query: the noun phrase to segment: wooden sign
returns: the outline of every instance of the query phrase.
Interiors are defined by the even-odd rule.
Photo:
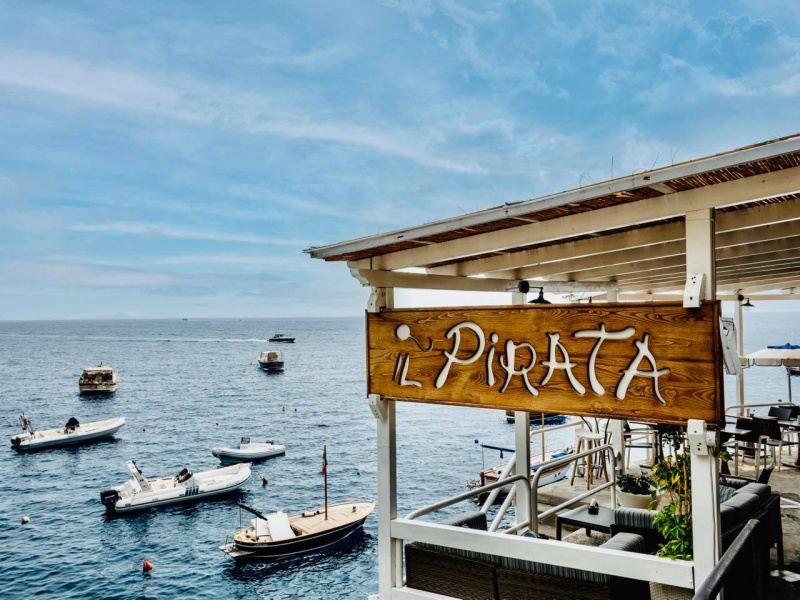
[[[722,365],[718,302],[705,302],[701,308],[687,309],[678,303],[560,305],[434,309],[391,309],[367,315],[368,361],[368,391],[389,399],[513,410],[608,417],[681,424],[692,418],[719,424],[723,423]]]

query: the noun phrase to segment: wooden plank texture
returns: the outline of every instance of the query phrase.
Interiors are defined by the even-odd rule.
[[[701,308],[687,309],[675,302],[544,306],[426,309],[389,309],[367,315],[368,391],[388,399],[500,409],[623,418],[655,422],[684,424],[688,419],[701,419],[713,424],[722,423],[723,400],[718,302],[705,302]]]

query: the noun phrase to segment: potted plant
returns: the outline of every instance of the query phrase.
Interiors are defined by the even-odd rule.
[[[674,559],[693,560],[690,454],[684,443],[683,429],[676,426],[663,425],[658,427],[660,443],[657,447],[658,457],[652,468],[652,480],[658,491],[666,495],[668,502],[660,511],[652,521],[665,540],[657,552],[657,556]],[[692,598],[692,591],[650,582],[651,600],[661,600],[677,598]],[[673,455],[664,457],[663,450],[665,443],[672,447]]]
[[[617,496],[618,504],[623,507],[640,508],[645,509],[651,507],[655,496],[655,490],[652,483],[651,477],[643,474],[637,476],[630,474],[621,474],[616,478]]]

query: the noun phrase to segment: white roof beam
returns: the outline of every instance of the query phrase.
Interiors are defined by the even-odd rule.
[[[535,277],[544,277],[559,274],[570,274],[588,269],[607,267],[646,260],[651,260],[685,253],[685,243],[682,239],[671,242],[656,244],[618,251],[601,253],[572,260],[559,260],[533,267],[527,267],[505,272],[513,274],[517,279],[527,279]],[[491,273],[494,276],[502,276],[503,271]]]
[[[784,281],[777,284],[773,283],[762,285],[751,285],[741,288],[728,287],[729,291],[741,293],[755,299],[751,294],[754,294],[779,290],[790,290],[794,288],[800,288],[800,276],[793,281]],[[787,299],[800,298],[800,294],[794,293],[781,293],[779,294],[772,294],[767,297],[759,297],[759,299],[769,300],[770,299]]]
[[[643,264],[633,265],[642,259],[646,261],[673,258],[664,261],[663,266],[685,264],[685,259],[679,260],[675,257],[685,254],[685,240],[639,247],[629,250],[603,253],[572,260],[555,261],[535,267],[528,267],[505,272],[515,279],[526,279],[534,277],[545,277],[563,273],[570,279],[583,280],[600,277],[613,276],[616,271],[613,265],[626,265],[626,272],[635,272],[638,267],[647,267]],[[717,256],[742,255],[741,246],[745,244],[759,244],[772,243],[792,234],[800,235],[800,221],[786,221],[780,223],[734,230],[724,229],[716,234]],[[607,266],[608,268],[600,269],[594,274],[580,273],[588,268]],[[489,274],[495,277],[503,277],[503,270]],[[730,219],[722,219],[724,225],[729,228],[732,224]],[[741,250],[732,250],[738,246]]]
[[[460,277],[389,271],[382,271],[361,269],[351,270],[351,274],[365,286],[418,289],[495,292],[518,291],[518,282],[504,279],[493,279],[478,277]],[[542,287],[544,292],[557,294],[562,293],[601,291],[616,289],[616,282],[574,282],[568,281],[562,282],[534,281],[532,287]]]
[[[567,216],[547,221],[465,237],[425,247],[409,249],[372,258],[372,267],[383,270],[392,270],[428,264],[439,261],[513,248],[527,244],[544,242],[667,218],[706,208],[713,208],[800,191],[800,166],[775,172],[731,181],[650,199]]]
[[[754,286],[771,286],[762,289],[778,289],[786,285],[779,285],[785,282],[790,282],[800,278],[800,273],[782,276],[765,277],[761,275],[757,275],[750,277],[739,277],[729,281],[718,282],[717,287],[718,290],[733,290],[746,287],[747,285]],[[622,293],[631,292],[653,292],[683,289],[685,282],[685,278],[680,280],[676,279],[669,281],[659,281],[650,283],[646,282],[641,282],[634,284],[630,284],[626,282],[618,282],[619,289]]]
[[[554,260],[575,258],[613,251],[623,248],[631,248],[684,239],[684,226],[682,222],[664,225],[645,227],[637,230],[582,240],[530,250],[525,250],[428,269],[431,273],[444,274],[473,275],[492,272],[497,277],[496,271],[538,265]],[[756,206],[736,211],[731,211],[717,214],[715,219],[717,236],[722,233],[800,219],[800,199],[793,198],[779,203]]]

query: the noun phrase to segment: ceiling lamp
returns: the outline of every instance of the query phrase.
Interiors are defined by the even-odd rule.
[[[552,303],[544,298],[543,287],[538,287],[539,290],[538,297],[530,301],[529,304],[534,304],[541,305],[550,304]]]

